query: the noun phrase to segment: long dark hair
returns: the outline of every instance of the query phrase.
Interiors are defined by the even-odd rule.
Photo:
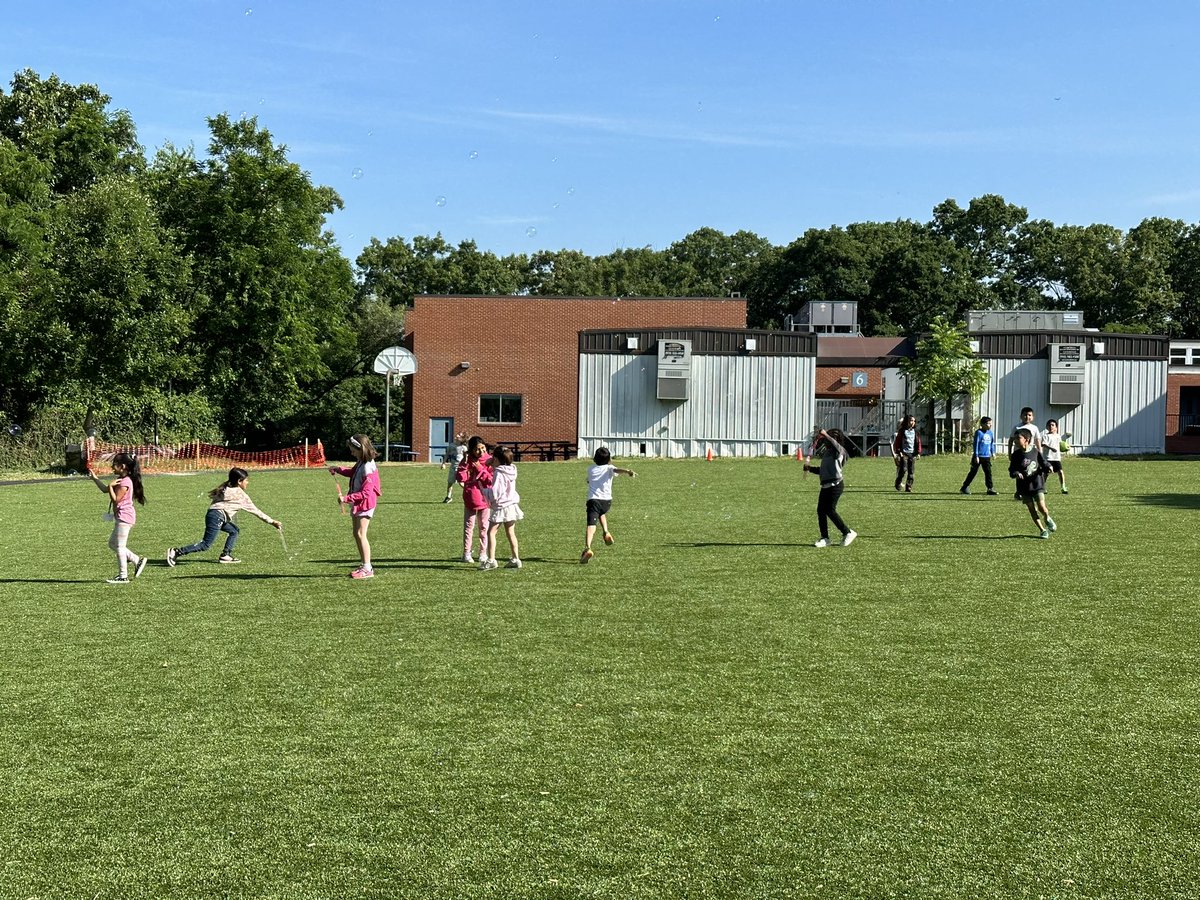
[[[825,435],[834,441],[843,448],[848,457],[859,455],[860,451],[856,444],[849,440],[842,430],[835,428],[825,429]],[[819,435],[814,445],[814,454],[818,454],[822,448],[831,446]]]
[[[230,469],[227,479],[215,488],[209,492],[209,497],[214,500],[222,499],[227,488],[234,487],[238,487],[241,481],[248,478],[248,473],[245,469],[238,467],[234,467]]]
[[[141,505],[145,505],[145,497],[140,466],[135,455],[125,452],[120,452],[113,457],[113,464],[123,466],[126,476],[131,479],[133,498]]]
[[[467,447],[467,454],[469,458],[475,457],[476,453],[481,457],[488,452],[488,445],[482,437],[477,435],[470,438]]]

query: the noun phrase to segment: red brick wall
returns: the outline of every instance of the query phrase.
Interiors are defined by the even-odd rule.
[[[1200,385],[1200,374],[1177,374],[1168,372],[1167,384],[1166,443],[1165,449],[1169,453],[1184,453],[1193,454],[1200,453],[1200,437],[1177,434],[1179,422],[1180,406],[1180,388],[1184,386],[1194,387]]]
[[[821,399],[847,399],[851,400],[860,398],[879,397],[883,390],[882,369],[863,366],[851,366],[847,367],[818,365],[816,372],[815,395]],[[863,388],[854,388],[850,380],[855,371],[863,371],[867,373],[867,386]],[[847,383],[840,382],[842,377],[847,378]]]
[[[742,298],[576,298],[417,296],[406,318],[406,343],[416,355],[418,371],[410,380],[411,390],[406,417],[406,433],[419,460],[429,461],[429,419],[452,416],[457,430],[480,435],[489,441],[577,440],[578,331],[592,329],[646,329],[680,327],[746,328],[746,300]],[[478,423],[478,397],[486,392],[522,395],[524,421],[518,425]]]

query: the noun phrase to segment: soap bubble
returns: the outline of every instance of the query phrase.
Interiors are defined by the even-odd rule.
[[[471,160],[477,159],[480,153],[476,150],[472,150],[469,154],[468,158]]]
[[[537,229],[532,226],[528,226],[525,231],[526,236],[531,238],[537,236]]]
[[[252,15],[253,10],[251,8],[247,8],[246,10],[245,8],[245,16],[249,16]]]
[[[361,180],[364,174],[363,169],[359,167],[355,167],[351,173],[353,179],[357,180]]]
[[[567,193],[568,195],[572,195],[576,192],[574,187],[571,187],[567,189]]]
[[[444,196],[438,196],[435,201],[436,206],[441,207],[445,207],[447,203],[447,198]]]

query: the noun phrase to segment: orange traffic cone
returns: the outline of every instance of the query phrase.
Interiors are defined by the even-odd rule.
[[[804,462],[803,446],[798,446],[796,453],[796,460],[802,463]]]
[[[712,447],[708,447],[706,451],[706,460],[710,462],[713,458],[713,452],[711,448]]]

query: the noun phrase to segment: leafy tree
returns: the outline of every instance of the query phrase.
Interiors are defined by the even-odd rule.
[[[90,84],[75,86],[66,84],[53,75],[44,80],[29,68],[14,75],[9,93],[0,92],[0,135],[41,160],[49,168],[49,184],[56,194],[66,194],[85,188],[106,175],[129,175],[144,169],[144,155],[137,141],[134,123],[127,111],[108,112],[107,106],[111,98]]]
[[[150,178],[165,221],[194,261],[197,290],[190,299],[197,322],[192,337],[200,359],[200,382],[222,409],[222,427],[228,439],[281,440],[279,422],[296,422],[315,391],[325,392],[330,377],[329,358],[343,353],[356,342],[350,323],[354,300],[353,272],[324,226],[326,217],[342,205],[333,189],[316,186],[253,119],[233,120],[222,114],[208,121],[212,136],[206,161],[195,160],[193,152],[167,147],[157,155]]]
[[[0,137],[0,335],[0,408],[14,420],[28,422],[33,408],[44,397],[44,385],[53,377],[41,352],[46,337],[44,316],[52,307],[53,285],[52,259],[45,236],[52,220],[48,167],[29,153],[18,148],[11,139]]]
[[[737,293],[746,295],[754,283],[760,268],[769,264],[777,250],[770,242],[748,231],[739,231],[729,237],[716,229],[702,228],[670,246],[663,254],[663,261],[668,275],[665,280],[675,286],[675,292],[680,295],[722,297]]]
[[[188,377],[195,369],[196,357],[188,348],[192,317],[180,299],[190,293],[190,270],[176,247],[164,236],[149,200],[132,177],[111,175],[65,199],[53,247],[62,275],[55,303],[62,316],[49,325],[49,340],[39,356],[51,360],[56,379],[86,396],[116,392],[135,398],[165,388],[171,379]]]
[[[946,418],[946,434],[953,434],[953,402],[958,395],[966,395],[968,402],[965,421],[973,421],[972,405],[987,387],[988,379],[985,367],[972,353],[965,323],[950,321],[946,316],[937,316],[931,321],[929,332],[917,341],[915,357],[903,360],[900,367],[914,385],[915,396],[933,403],[939,401],[944,403]]]

